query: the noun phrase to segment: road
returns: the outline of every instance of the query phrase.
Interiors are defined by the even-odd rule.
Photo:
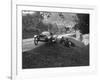
[[[22,52],[25,52],[31,50],[40,46],[41,45],[46,44],[43,42],[38,42],[38,45],[35,45],[34,43],[34,39],[30,38],[31,39],[26,39],[22,41]],[[76,40],[72,39],[70,40],[78,47],[83,47],[86,46],[82,43]]]
[[[24,39],[22,42],[22,52],[28,51],[40,46],[41,45],[45,43],[43,42],[39,42],[39,44],[37,45],[34,44],[34,38],[30,38],[28,39]]]
[[[25,52],[33,49],[40,46],[41,45],[46,43],[43,42],[39,42],[38,45],[35,45],[34,42],[34,38],[30,38],[28,39],[23,39],[22,42],[22,52]],[[66,34],[64,35],[59,35],[58,38],[61,38],[63,36],[68,36],[70,34]]]

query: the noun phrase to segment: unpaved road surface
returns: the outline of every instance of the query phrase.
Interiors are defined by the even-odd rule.
[[[34,38],[30,38],[28,39],[24,39],[22,42],[22,52],[28,51],[40,46],[41,45],[45,43],[43,42],[39,42],[38,45],[35,45],[34,42]]]

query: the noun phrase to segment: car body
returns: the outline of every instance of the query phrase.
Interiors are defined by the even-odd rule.
[[[34,42],[36,46],[38,43],[38,41],[45,42],[51,42],[49,41],[54,42],[56,41],[56,36],[51,33],[47,31],[42,32],[40,35],[34,35]]]

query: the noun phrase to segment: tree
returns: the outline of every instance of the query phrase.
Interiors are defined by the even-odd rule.
[[[77,29],[79,29],[82,34],[88,34],[89,32],[89,14],[77,14],[79,21],[78,19],[78,24],[76,24],[74,28]]]

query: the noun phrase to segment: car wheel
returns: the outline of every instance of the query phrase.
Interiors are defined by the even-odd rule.
[[[34,44],[37,45],[38,45],[38,37],[35,37],[34,40]]]

